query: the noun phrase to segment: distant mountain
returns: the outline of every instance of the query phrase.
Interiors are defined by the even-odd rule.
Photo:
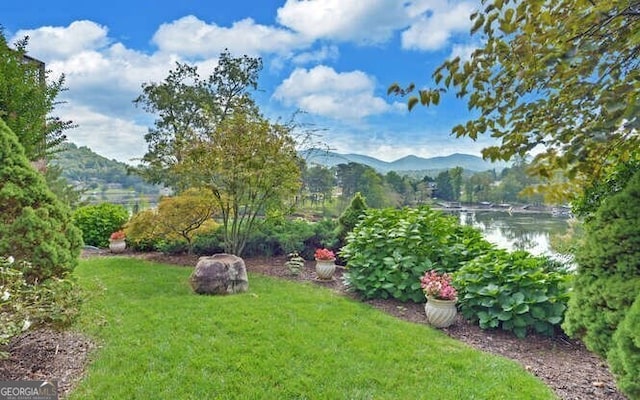
[[[306,150],[301,152],[301,156],[306,159],[308,163],[332,167],[339,164],[353,162],[370,166],[380,173],[386,173],[390,171],[401,172],[426,171],[442,171],[451,169],[459,166],[468,171],[479,172],[494,169],[498,172],[508,166],[505,162],[492,163],[474,155],[456,153],[451,155],[428,158],[424,158],[413,155],[410,155],[391,162],[383,161],[373,157],[357,154],[344,154],[318,149]]]

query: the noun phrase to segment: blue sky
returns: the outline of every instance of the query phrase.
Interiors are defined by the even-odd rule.
[[[260,77],[260,91],[255,96],[264,114],[272,119],[288,119],[297,110],[306,111],[299,121],[311,124],[321,132],[319,140],[337,152],[365,154],[389,161],[411,154],[428,157],[459,153],[479,155],[481,149],[491,143],[490,138],[476,140],[452,138],[450,128],[471,118],[464,102],[447,95],[440,106],[407,112],[405,99],[386,95],[386,89],[395,81],[403,86],[413,81],[420,86],[429,82],[431,73],[443,60],[454,55],[466,56],[479,43],[469,35],[469,15],[480,6],[480,0],[244,0],[226,1],[204,0],[114,0],[106,1],[66,0],[31,0],[27,2],[1,2],[0,22],[10,43],[26,35],[30,37],[29,54],[46,62],[53,78],[65,73],[67,90],[59,97],[66,102],[58,107],[55,114],[79,124],[67,134],[72,142],[89,147],[101,155],[127,162],[146,153],[144,137],[154,118],[131,103],[140,94],[142,82],[161,82],[178,61],[196,64],[202,76],[208,76],[216,64],[218,55],[227,47],[235,57],[244,54],[263,57],[264,67]]]

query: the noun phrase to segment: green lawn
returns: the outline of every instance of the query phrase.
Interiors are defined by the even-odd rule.
[[[77,328],[95,338],[101,346],[94,354],[85,378],[71,395],[72,399],[442,399],[555,399],[550,390],[516,363],[474,350],[431,328],[398,320],[366,305],[342,297],[322,287],[279,280],[254,274],[250,276],[250,291],[244,294],[222,297],[199,296],[192,293],[188,283],[191,268],[176,267],[121,257],[84,259],[76,270],[80,284],[89,296]]]

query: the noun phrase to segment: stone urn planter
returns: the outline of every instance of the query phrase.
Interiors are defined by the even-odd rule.
[[[336,267],[335,263],[335,259],[331,260],[324,260],[316,259],[315,269],[318,280],[332,280]]]
[[[427,297],[427,302],[425,305],[425,311],[428,324],[437,328],[446,328],[453,324],[457,315],[456,300],[443,300],[432,297]]]
[[[317,248],[314,254],[314,257],[316,261],[316,265],[315,267],[317,279],[323,281],[328,281],[333,279],[333,275],[336,269],[335,260],[336,259],[335,255],[331,250],[324,248]]]
[[[125,239],[110,239],[109,242],[109,248],[112,253],[123,253],[126,248],[126,243]]]

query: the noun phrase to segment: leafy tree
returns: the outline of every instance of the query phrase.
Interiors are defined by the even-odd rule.
[[[483,149],[483,157],[508,160],[516,155],[525,156],[535,148],[541,150],[533,159],[531,172],[550,179],[558,169],[575,184],[573,190],[601,175],[607,165],[614,165],[629,159],[633,151],[640,147],[640,101],[640,39],[640,3],[635,0],[546,0],[536,1],[488,0],[483,2],[484,8],[472,15],[472,35],[481,36],[484,44],[465,61],[458,57],[446,61],[433,72],[434,85],[419,92],[408,100],[409,109],[420,103],[424,105],[437,104],[443,94],[453,90],[457,97],[466,99],[468,106],[477,117],[452,129],[457,137],[465,136],[475,139],[484,132],[499,140],[501,144]],[[388,88],[390,92],[406,94],[416,89],[412,83],[405,90],[395,84]],[[571,196],[565,182],[554,185],[559,196]]]
[[[455,200],[455,195],[452,183],[451,182],[451,176],[449,170],[439,173],[436,179],[436,188],[435,195],[439,198],[445,200]]]
[[[300,185],[301,164],[295,149],[295,142],[291,134],[293,125],[272,124],[260,115],[248,90],[257,88],[258,74],[262,67],[261,59],[246,56],[234,59],[227,50],[220,55],[217,67],[208,78],[202,79],[194,66],[179,64],[162,83],[143,84],[143,93],[134,102],[159,117],[145,138],[150,148],[143,158],[139,172],[153,183],[161,183],[177,189],[193,188],[209,188],[221,213],[224,232],[225,252],[241,255],[258,213],[273,208],[282,207],[288,198],[296,193]]]
[[[0,254],[15,257],[15,259],[28,262],[31,266],[29,270],[23,271],[28,282],[42,282],[52,277],[61,278],[71,272],[77,264],[82,244],[81,231],[73,224],[69,209],[49,190],[43,176],[34,169],[26,157],[22,146],[13,132],[0,119],[0,203],[2,211],[0,215]]]
[[[630,180],[625,189],[610,198],[600,206],[592,220],[585,224],[585,240],[576,255],[577,272],[564,326],[565,330],[568,334],[581,337],[588,348],[605,357],[611,345],[612,335],[640,292],[640,218],[640,171]]]
[[[460,200],[460,196],[462,188],[463,171],[463,167],[455,167],[450,170],[449,173],[451,180],[453,199],[457,201]]]
[[[630,179],[638,172],[640,172],[640,156],[628,161],[611,167],[608,172],[599,179],[588,183],[584,192],[577,200],[573,202],[573,212],[577,215],[586,219],[590,220],[604,200],[623,190]]]
[[[331,201],[333,189],[336,181],[334,174],[331,169],[325,167],[320,165],[315,165],[305,169],[305,172],[303,176],[303,185],[310,193],[315,200],[320,194],[323,204],[327,198]]]
[[[138,172],[152,183],[161,183],[176,189],[184,189],[184,181],[178,172],[180,165],[191,150],[193,141],[207,139],[221,122],[238,110],[257,115],[257,108],[248,90],[257,88],[258,74],[262,67],[262,60],[249,57],[234,58],[227,50],[220,55],[217,67],[207,79],[201,78],[197,71],[197,67],[186,64],[177,63],[176,69],[172,70],[162,83],[146,83],[142,85],[143,93],[133,102],[148,112],[159,115],[154,124],[145,137],[149,149],[142,159],[142,163]]]
[[[217,206],[222,215],[225,245],[225,251],[234,254],[241,255],[258,215],[270,209],[282,209],[290,198],[297,193],[301,179],[300,163],[289,126],[274,124],[260,117],[249,115],[242,110],[236,110],[216,127],[207,137],[192,143],[192,148],[187,154],[181,165],[180,173],[188,177],[190,186],[207,188],[211,190]]]
[[[52,83],[46,82],[50,72],[45,70],[44,64],[27,56],[28,37],[15,43],[15,48],[11,48],[7,42],[1,26],[0,28],[0,117],[14,133],[24,148],[25,154],[30,161],[35,161],[41,159],[57,150],[58,146],[66,140],[64,131],[73,127],[72,121],[63,121],[59,118],[51,115],[57,103],[56,98],[64,88],[64,74]]]
[[[338,164],[336,173],[339,187],[342,189],[342,199],[350,199],[359,191],[367,200],[370,207],[383,207],[389,204],[383,177],[375,171],[372,167],[357,163],[351,162],[347,164]]]

